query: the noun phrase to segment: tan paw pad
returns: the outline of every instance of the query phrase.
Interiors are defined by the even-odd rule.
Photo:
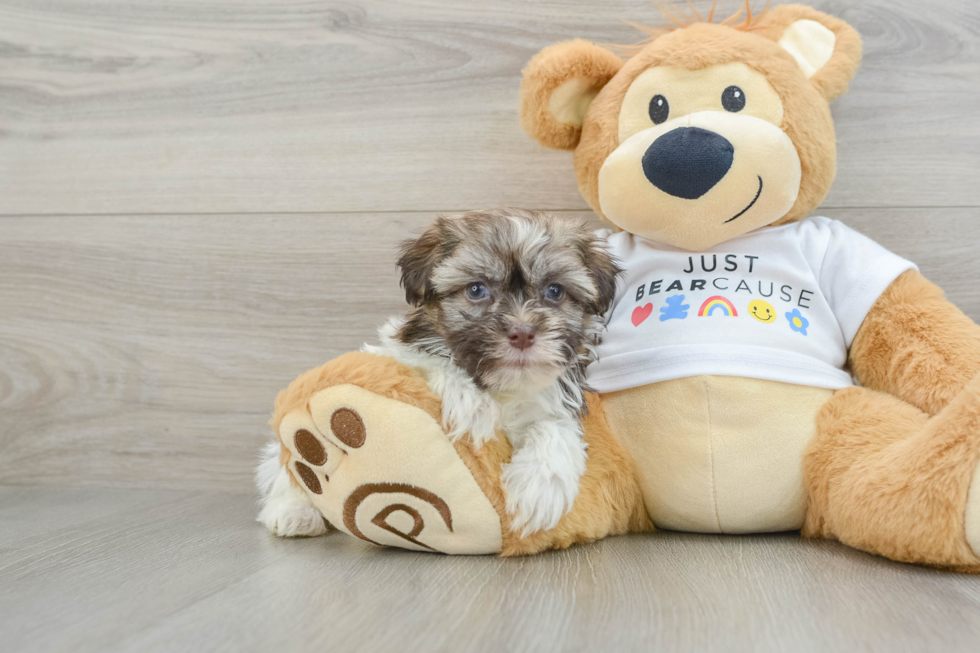
[[[290,464],[296,478],[304,484],[313,503],[335,527],[370,543],[417,550],[462,554],[499,553],[501,546],[500,519],[439,425],[428,413],[411,405],[383,397],[353,385],[339,385],[321,391],[309,398],[308,409],[287,413],[280,426],[280,438],[293,455]]]
[[[316,426],[308,413],[304,411],[294,411],[283,418],[279,430],[280,438],[292,455],[289,464],[295,478],[304,484],[309,491],[317,495],[322,494],[324,485],[330,481],[330,475],[340,462],[345,454],[340,448],[319,435]]]
[[[359,448],[364,445],[366,438],[366,430],[363,421],[356,411],[350,408],[343,407],[335,410],[332,414],[330,420],[330,429],[341,442],[351,448]]]

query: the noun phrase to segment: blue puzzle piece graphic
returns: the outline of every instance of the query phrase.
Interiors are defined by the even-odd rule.
[[[659,309],[661,313],[660,321],[665,321],[671,319],[686,319],[690,305],[681,303],[685,300],[685,295],[677,295],[666,298],[666,306]]]

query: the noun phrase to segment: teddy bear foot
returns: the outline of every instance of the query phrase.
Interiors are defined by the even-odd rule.
[[[438,424],[429,413],[417,407],[350,384],[340,384],[314,392],[306,402],[282,416],[278,432],[283,446],[289,451],[286,467],[312,503],[335,528],[371,543],[415,550],[460,554],[498,553],[502,546],[501,519]]]
[[[890,395],[856,387],[839,391],[823,408],[817,418],[818,434],[804,456],[809,498],[804,535],[837,538],[846,544],[893,559],[980,573],[980,375],[934,417]]]

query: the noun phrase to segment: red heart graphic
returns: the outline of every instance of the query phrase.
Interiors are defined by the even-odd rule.
[[[634,326],[638,326],[643,322],[651,315],[653,308],[652,303],[649,303],[644,306],[635,308],[632,313],[631,319]]]

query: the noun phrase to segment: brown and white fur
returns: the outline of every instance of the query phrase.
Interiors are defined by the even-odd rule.
[[[441,397],[443,425],[450,439],[469,437],[477,448],[503,431],[514,447],[511,461],[501,470],[512,530],[527,534],[553,528],[574,503],[587,458],[580,417],[585,413],[585,369],[595,356],[620,270],[599,239],[579,222],[542,213],[508,209],[468,213],[458,217],[440,217],[420,238],[404,243],[399,261],[407,300],[413,307],[406,317],[392,319],[379,330],[380,344],[362,348],[371,353],[390,356],[422,373],[432,391]],[[317,535],[323,530],[301,490],[290,486],[285,474],[273,468],[278,450],[271,447],[256,476],[265,500],[259,519],[278,535]]]

